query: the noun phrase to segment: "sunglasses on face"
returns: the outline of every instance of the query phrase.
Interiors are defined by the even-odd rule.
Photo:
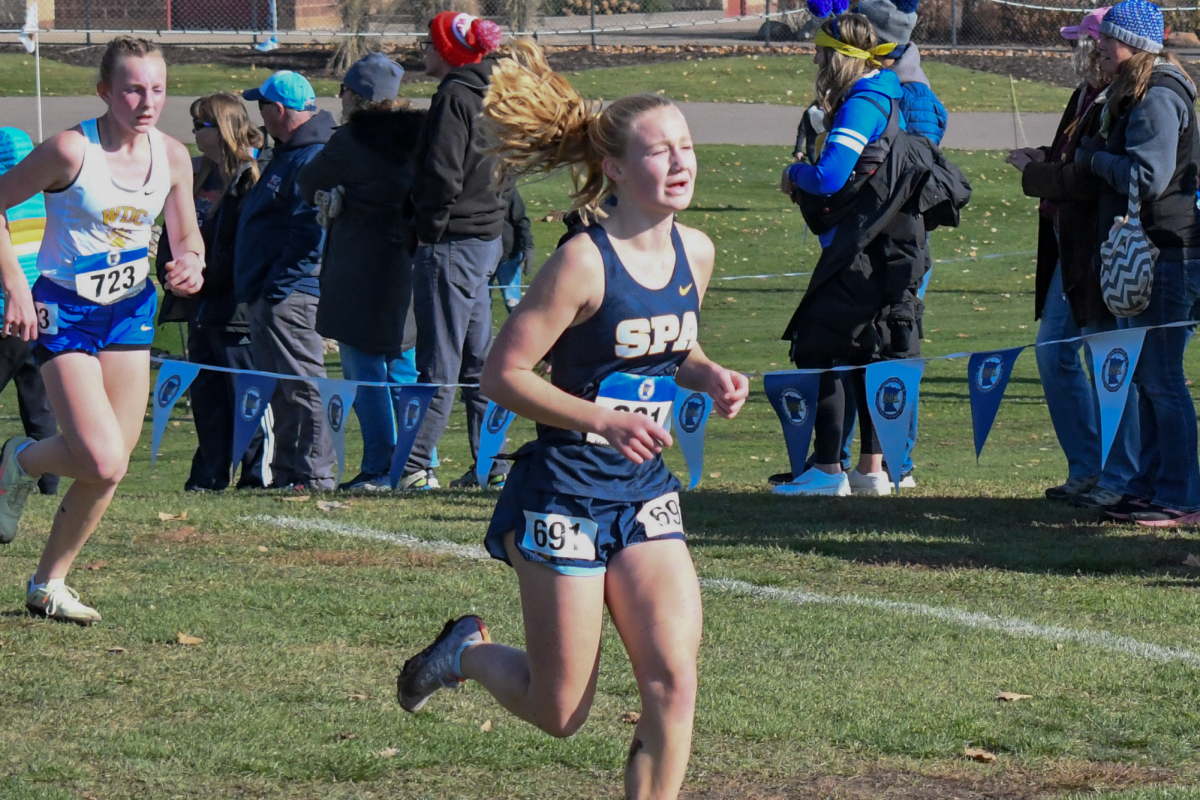
[[[424,39],[419,42],[419,46],[422,51],[428,50],[433,44],[431,39]]]
[[[193,133],[195,133],[206,128],[211,128],[216,127],[215,123],[193,119]]]

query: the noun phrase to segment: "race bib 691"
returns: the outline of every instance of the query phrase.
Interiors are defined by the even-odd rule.
[[[598,525],[590,519],[525,511],[526,524],[521,546],[525,549],[549,558],[564,558],[594,561],[597,556],[595,541],[598,533]]]

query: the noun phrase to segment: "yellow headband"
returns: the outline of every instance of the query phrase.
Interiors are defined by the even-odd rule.
[[[853,58],[867,60],[870,65],[874,67],[880,66],[878,57],[887,55],[896,47],[896,43],[883,43],[869,51],[866,51],[845,43],[831,36],[821,29],[816,35],[815,44],[819,47],[826,47],[831,48],[843,55]]]

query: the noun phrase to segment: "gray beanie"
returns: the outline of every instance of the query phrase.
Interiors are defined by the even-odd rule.
[[[899,4],[888,0],[861,0],[854,11],[867,17],[873,26],[881,42],[892,42],[902,46],[910,44],[912,33],[918,21],[916,10],[917,3],[912,0],[900,0]]]

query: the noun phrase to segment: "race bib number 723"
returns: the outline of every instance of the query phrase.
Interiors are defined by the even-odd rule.
[[[76,293],[82,297],[102,305],[110,304],[120,299],[147,279],[149,272],[148,248],[137,248],[128,250],[80,256],[74,260]]]

